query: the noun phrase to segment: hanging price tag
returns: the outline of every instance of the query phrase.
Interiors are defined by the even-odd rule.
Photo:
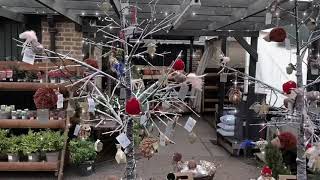
[[[142,115],[140,118],[140,125],[146,126],[147,120],[148,119],[146,115]]]
[[[64,99],[63,94],[59,93],[57,95],[58,100],[57,101],[57,109],[63,108],[63,103]]]
[[[74,131],[73,135],[76,136],[78,136],[79,132],[81,128],[81,125],[77,124]]]
[[[103,143],[98,139],[97,139],[94,145],[96,153],[97,152],[101,152],[103,148]]]
[[[192,117],[189,117],[184,127],[188,132],[192,132],[193,129],[196,123],[196,119],[195,121]]]
[[[159,142],[160,146],[166,146],[166,137],[162,134],[160,134],[160,144]]]
[[[265,25],[266,24],[267,25],[272,23],[272,14],[270,12],[266,13]]]
[[[8,155],[8,160],[13,160],[13,157],[10,155]]]
[[[178,98],[182,100],[182,102],[185,98],[188,92],[189,88],[190,87],[186,84],[184,82],[180,88],[178,96]]]
[[[26,48],[24,52],[23,58],[22,61],[26,63],[31,64],[33,65],[34,63],[35,57],[35,53],[31,50],[33,49],[27,48]]]
[[[291,50],[291,43],[289,38],[286,38],[285,41],[285,46],[287,50]]]
[[[120,135],[116,137],[117,140],[123,148],[126,148],[130,143],[131,145],[131,143],[127,136],[125,135],[127,134],[121,133]]]
[[[126,97],[126,92],[125,88],[121,88],[120,91],[120,99],[125,99]]]
[[[88,100],[88,112],[94,112],[95,110],[95,103],[93,99],[91,98],[86,99]]]

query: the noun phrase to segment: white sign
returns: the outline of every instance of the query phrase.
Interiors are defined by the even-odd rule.
[[[196,119],[195,121],[192,117],[189,117],[184,127],[188,132],[192,132],[193,129],[196,123]]]
[[[82,125],[77,124],[74,131],[73,135],[78,136],[81,126]]]
[[[272,14],[268,12],[267,14],[266,12],[266,16],[265,23],[267,25],[272,23]]]
[[[116,137],[117,140],[123,148],[126,148],[130,143],[131,145],[131,143],[127,136],[125,135],[127,134],[121,133],[120,135]]]
[[[142,115],[140,118],[140,125],[146,126],[147,120],[148,119],[146,115]]]
[[[63,103],[64,99],[63,94],[58,93],[57,98],[58,96],[57,105],[57,109],[63,108]]]
[[[32,160],[33,158],[30,154],[28,157],[28,160]]]
[[[93,99],[89,97],[87,100],[88,100],[88,112],[94,112],[95,110],[95,103]]]
[[[8,155],[8,160],[13,160],[13,157],[10,155]]]
[[[31,50],[33,49],[27,48],[26,48],[24,52],[23,58],[22,61],[26,63],[31,64],[33,65],[34,63],[35,57],[35,53]]]
[[[189,88],[190,87],[186,84],[184,82],[180,88],[178,96],[178,98],[182,100],[182,102],[185,98],[188,92]]]

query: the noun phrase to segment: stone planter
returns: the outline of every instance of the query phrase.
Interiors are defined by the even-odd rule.
[[[47,162],[56,162],[60,159],[59,158],[60,151],[55,151],[57,152],[46,152],[46,158]]]
[[[81,176],[88,176],[93,174],[94,172],[94,162],[92,161],[88,161],[86,162],[85,162],[77,166],[78,167],[78,171]]]
[[[8,162],[19,162],[20,157],[19,154],[12,154],[8,153],[7,156],[8,154]]]
[[[36,153],[32,153],[28,154],[28,161],[31,162],[39,162],[40,156],[40,155],[37,151]]]

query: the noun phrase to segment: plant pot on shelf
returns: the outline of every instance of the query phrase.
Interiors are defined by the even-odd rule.
[[[8,162],[19,162],[20,157],[19,154],[13,154],[9,153],[7,154],[8,156]]]
[[[28,161],[31,162],[39,162],[40,158],[40,153],[36,152],[34,153],[29,153],[28,156]]]
[[[88,176],[93,174],[94,172],[94,161],[87,161],[78,165],[78,171],[81,176]]]
[[[37,109],[37,119],[41,121],[48,121],[49,119],[49,109]]]
[[[50,78],[50,83],[56,83],[56,78]]]
[[[47,162],[55,162],[59,160],[59,156],[60,152],[58,151],[54,152],[46,152],[46,158]]]

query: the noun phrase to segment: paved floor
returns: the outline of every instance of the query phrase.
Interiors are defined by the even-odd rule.
[[[211,143],[210,140],[215,139],[215,132],[205,120],[194,118],[198,120],[194,131],[197,135],[198,139],[194,144],[190,144],[187,139],[188,133],[182,127],[177,127],[173,139],[177,143],[174,145],[170,145],[166,147],[161,147],[160,152],[155,156],[149,160],[143,159],[138,160],[137,165],[138,176],[145,180],[152,178],[159,180],[165,179],[167,173],[168,173],[172,170],[171,163],[171,157],[174,152],[181,152],[184,160],[194,159],[212,161],[218,164],[217,174],[216,172],[215,180],[247,180],[257,178],[260,168],[257,168],[258,164],[253,160],[233,157],[222,148]],[[125,168],[124,165],[119,165],[113,160],[97,165],[95,174],[88,177],[79,177],[73,168],[65,168],[65,180],[101,180],[106,179],[105,177],[109,175],[114,175],[123,176]],[[0,179],[7,180],[35,180],[56,179],[53,175],[53,173],[27,173],[23,172],[7,173],[2,172],[0,175]],[[188,117],[184,117],[181,121],[183,125]]]

